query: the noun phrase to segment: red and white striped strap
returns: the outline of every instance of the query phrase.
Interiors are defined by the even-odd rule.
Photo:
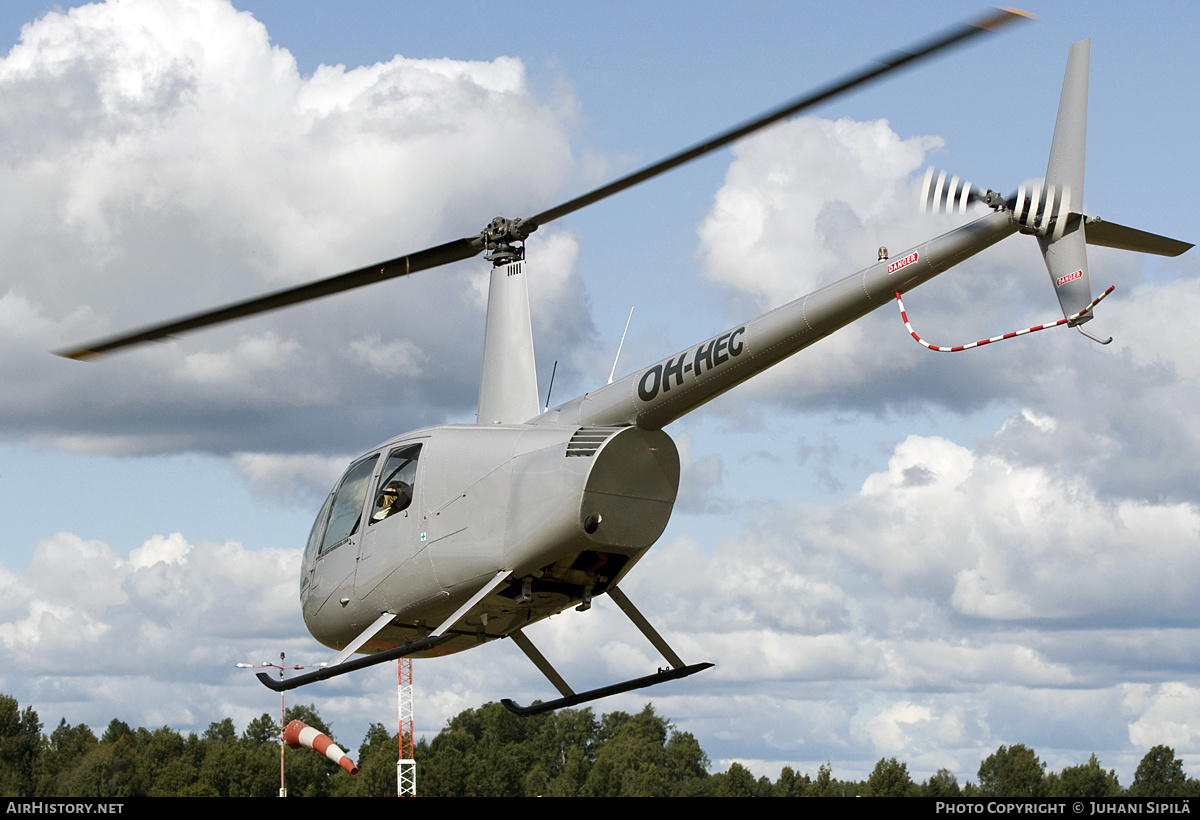
[[[900,292],[896,292],[895,296],[906,328],[914,339],[928,349],[939,352],[955,352],[967,350],[1003,340],[1017,337],[1041,330],[1067,324],[1092,311],[1094,307],[1115,289],[1114,285],[1108,288],[1098,297],[1082,310],[1066,318],[1054,322],[1031,327],[963,345],[948,347],[933,345],[921,338],[912,327],[907,316],[902,300]]]

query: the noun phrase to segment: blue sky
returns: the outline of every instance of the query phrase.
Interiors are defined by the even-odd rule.
[[[352,456],[407,428],[472,418],[480,343],[479,262],[87,365],[53,359],[46,350],[345,269],[473,232],[494,215],[531,213],[698,140],[981,9],[965,4],[615,4],[578,10],[554,4],[373,4],[235,3],[253,22],[216,3],[181,3],[173,20],[138,2],[43,20],[52,4],[5,3],[0,28],[13,50],[0,68],[7,161],[1,341],[10,393],[0,404],[2,510],[0,644],[13,654],[0,686],[47,719],[203,728],[216,710],[244,721],[272,708],[266,692],[230,666],[260,656],[325,657],[299,621],[294,563],[323,494]],[[953,357],[924,352],[889,307],[668,429],[685,457],[685,480],[671,527],[625,588],[689,660],[715,660],[717,669],[653,696],[659,710],[696,735],[720,768],[737,758],[764,774],[831,761],[838,776],[864,776],[881,756],[904,758],[923,777],[943,766],[973,780],[980,759],[1003,742],[1032,744],[1055,769],[1097,755],[1127,783],[1146,748],[1167,742],[1200,772],[1197,612],[1186,590],[1197,577],[1197,351],[1185,319],[1200,300],[1193,254],[1166,261],[1092,249],[1093,285],[1118,284],[1094,324],[1117,341],[1103,349],[1063,329]],[[630,306],[636,309],[619,369],[629,371],[870,262],[875,245],[909,246],[954,224],[915,213],[915,183],[928,163],[1005,192],[1043,173],[1069,43],[1092,37],[1086,210],[1125,224],[1193,241],[1197,70],[1189,37],[1200,15],[1191,5],[1050,4],[1029,22],[813,112],[818,119],[783,127],[563,220],[531,242],[539,373],[559,360],[556,403],[605,380]],[[916,326],[936,343],[962,343],[1055,318],[1056,306],[1033,243],[1018,236],[905,299]],[[498,645],[418,666],[417,728],[433,733],[457,710],[502,697],[543,697],[548,688],[512,646]],[[597,684],[657,662],[603,605],[595,613],[554,619],[534,635],[570,680]],[[348,746],[395,711],[382,672],[306,691]],[[478,97],[425,85],[429,63],[393,61],[479,61],[457,70]],[[423,115],[394,119],[357,91],[366,75]],[[343,112],[320,141],[295,124],[313,109]],[[382,371],[359,353],[373,345],[405,354]],[[843,231],[827,229],[842,202],[854,216]],[[635,710],[645,694],[600,705]]]

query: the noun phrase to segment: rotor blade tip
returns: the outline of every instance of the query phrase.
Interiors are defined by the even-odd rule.
[[[99,357],[101,354],[95,351],[88,349],[73,349],[75,350],[56,351],[55,355],[65,358],[77,361],[90,361]]]
[[[979,27],[989,29],[997,27],[1006,23],[1022,19],[1038,20],[1037,15],[1021,10],[1010,7],[1002,7],[997,10],[997,14],[991,16],[980,22]]]

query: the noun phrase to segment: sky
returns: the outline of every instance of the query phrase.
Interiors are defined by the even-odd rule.
[[[0,521],[0,690],[37,709],[46,724],[110,721],[196,731],[229,714],[239,728],[277,703],[237,662],[327,660],[332,653],[307,635],[298,610],[299,554],[323,497],[351,459],[389,437],[426,425],[474,421],[488,265],[479,259],[83,365],[47,351],[349,269],[477,232],[494,216],[530,215],[738,123],[891,50],[984,11],[966,3],[616,3],[577,9],[546,3],[373,4],[125,0],[77,8],[33,1],[0,5],[0,345]],[[1054,771],[1096,756],[1127,785],[1148,748],[1165,743],[1200,777],[1200,556],[1200,350],[1186,326],[1200,306],[1200,257],[1155,258],[1090,247],[1093,289],[1117,285],[1090,325],[1109,347],[1062,328],[960,354],[935,354],[914,343],[889,305],[667,428],[684,462],[680,494],[669,529],[621,586],[685,659],[717,666],[688,680],[595,703],[597,712],[653,706],[700,741],[718,771],[737,760],[774,779],[782,766],[862,779],[882,756],[901,759],[918,780],[946,767],[964,783],[999,744],[1029,744]],[[606,381],[630,308],[635,309],[617,375],[655,361],[873,262],[879,244],[898,252],[970,218],[919,214],[916,187],[930,164],[1005,193],[1043,175],[1069,44],[1092,38],[1085,211],[1120,223],[1193,242],[1200,231],[1184,203],[1197,188],[1198,69],[1192,55],[1200,12],[1192,3],[1031,6],[1039,16],[547,226],[530,238],[528,265],[541,391],[555,362],[554,405]],[[934,344],[955,345],[1059,318],[1036,242],[1017,235],[905,297],[910,320]],[[505,641],[416,665],[416,730],[431,738],[456,712],[507,696],[524,703],[554,691],[515,647]],[[644,674],[663,663],[607,600],[530,628],[529,636],[578,690]],[[395,722],[394,674],[387,666],[299,690],[290,699],[314,703],[344,745],[357,749],[370,722]]]

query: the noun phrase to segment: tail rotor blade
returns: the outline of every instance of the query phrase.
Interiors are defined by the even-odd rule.
[[[955,176],[947,178],[947,172],[929,168],[926,172],[920,193],[920,206],[923,213],[964,213],[970,204],[980,201],[987,201],[988,191],[974,187],[970,183]]]

